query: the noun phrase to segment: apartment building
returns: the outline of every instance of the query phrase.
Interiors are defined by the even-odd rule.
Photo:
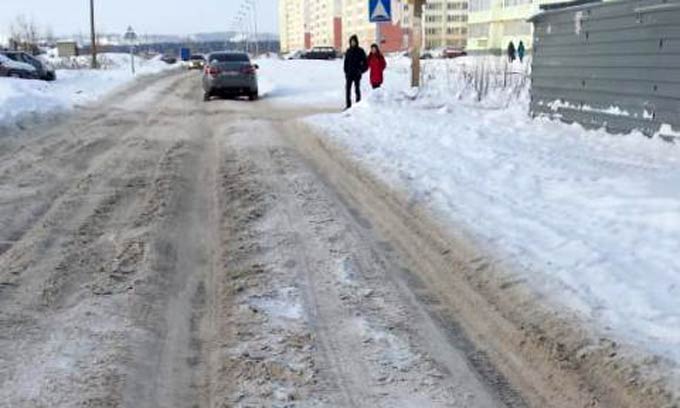
[[[407,0],[384,0],[392,1],[393,21],[378,24],[369,22],[368,0],[279,0],[279,32],[282,52],[288,52],[301,49],[308,49],[315,46],[331,46],[343,51],[348,45],[349,36],[356,34],[359,38],[361,45],[367,49],[374,42],[381,44],[381,48],[386,52],[399,51],[408,48],[408,30],[402,29],[402,24],[407,18],[403,12]]]
[[[533,25],[526,20],[538,12],[542,4],[563,2],[563,0],[470,0],[468,19],[468,50],[483,53],[503,53],[511,40],[517,45],[521,40],[527,49],[532,49]]]
[[[342,4],[342,0],[307,0],[309,16],[309,21],[312,46],[332,46],[339,49],[343,45],[342,36],[342,21],[341,17]]]
[[[465,48],[467,44],[468,30],[468,0],[428,0],[423,11],[424,43],[425,48],[430,49],[449,46],[461,48]]]
[[[372,43],[379,43],[383,52],[393,52],[402,50],[408,48],[408,39],[407,30],[403,29],[402,20],[405,0],[383,0],[392,2],[393,18],[391,22],[377,23],[371,23],[369,20],[369,9],[368,0],[342,0],[342,31],[344,39],[343,47],[346,47],[349,36],[355,34],[359,37],[360,45],[365,48],[368,49]]]
[[[311,47],[311,37],[309,19],[309,13],[308,0],[279,0],[279,33],[281,49],[284,53],[302,49],[307,49]]]

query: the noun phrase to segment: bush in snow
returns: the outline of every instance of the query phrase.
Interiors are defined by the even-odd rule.
[[[526,58],[524,63],[509,63],[506,58],[491,56],[475,56],[449,60],[443,60],[427,61],[423,64],[422,87],[425,94],[429,96],[435,95],[446,99],[453,98],[460,100],[468,99],[491,106],[499,107],[507,107],[512,102],[528,95],[531,60]]]

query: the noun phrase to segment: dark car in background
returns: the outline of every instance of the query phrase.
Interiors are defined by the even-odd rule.
[[[223,52],[215,52],[208,55],[207,62],[204,72],[202,83],[204,91],[204,101],[210,100],[212,96],[248,96],[250,100],[256,100],[258,97],[257,65],[252,63],[247,53],[240,52],[227,51]]]
[[[14,61],[30,65],[34,67],[36,71],[37,79],[52,81],[56,80],[56,72],[44,62],[37,58],[25,52],[17,51],[0,51],[1,54]]]
[[[337,50],[332,47],[314,47],[303,55],[305,59],[322,60],[330,60],[335,59],[339,56]]]
[[[36,69],[31,65],[21,62],[14,61],[0,52],[0,77],[7,77],[27,79],[38,79],[38,75]]]
[[[173,64],[177,63],[177,57],[170,55],[163,55],[160,60],[168,64]]]

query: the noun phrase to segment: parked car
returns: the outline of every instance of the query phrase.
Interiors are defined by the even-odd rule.
[[[429,51],[421,51],[420,58],[422,60],[432,59],[434,58],[433,54]],[[402,54],[405,57],[410,58],[411,56],[411,52],[409,51],[406,52]]]
[[[0,51],[0,54],[16,62],[31,65],[35,70],[37,79],[52,81],[56,80],[56,74],[55,70],[48,66],[48,64],[33,56],[25,52],[17,51]]]
[[[243,95],[248,96],[250,100],[256,100],[258,96],[257,64],[253,64],[247,54],[242,52],[227,51],[212,53],[208,55],[202,82],[204,91],[204,101],[210,100],[212,96]]]
[[[31,65],[21,62],[15,61],[0,53],[0,77],[8,77],[28,79],[38,79],[38,75],[36,69]]]
[[[205,58],[203,55],[197,54],[193,54],[189,59],[188,67],[190,70],[193,69],[203,69],[205,66]]]
[[[311,50],[304,54],[304,59],[323,60],[328,60],[337,59],[338,55],[337,51],[332,47],[313,47]]]
[[[161,61],[162,61],[168,64],[173,64],[177,63],[177,59],[175,56],[167,55],[163,55],[161,59]]]
[[[467,54],[464,50],[459,48],[447,47],[442,52],[442,57],[451,59],[452,58],[456,58],[464,56],[468,55]]]
[[[303,50],[296,50],[285,55],[284,58],[288,60],[303,59],[305,58],[306,54],[307,53]]]

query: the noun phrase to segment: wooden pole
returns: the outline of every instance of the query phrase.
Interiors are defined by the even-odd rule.
[[[420,87],[421,66],[420,59],[422,40],[422,17],[425,0],[410,0],[413,7],[412,31],[413,43],[411,56],[412,58],[412,66],[411,87]]]
[[[98,65],[97,60],[97,54],[96,35],[95,31],[94,10],[94,0],[90,0],[90,17],[91,39],[91,43],[92,65],[92,69],[97,69]]]

